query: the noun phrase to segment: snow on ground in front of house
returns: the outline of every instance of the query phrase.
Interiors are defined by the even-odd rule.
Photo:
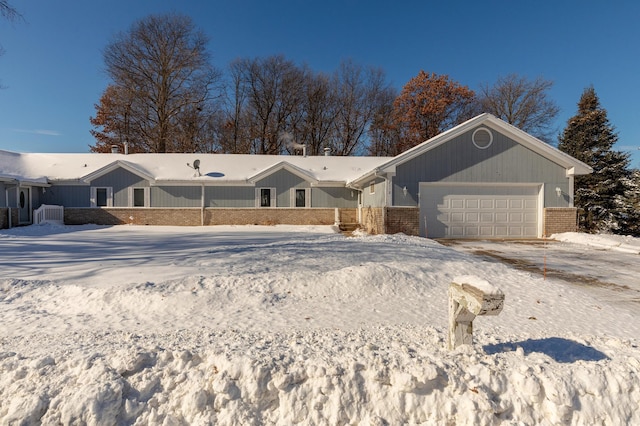
[[[570,233],[552,234],[551,238],[559,241],[583,245],[599,249],[608,250],[625,253],[636,254],[640,254],[640,239],[629,236],[614,235],[608,234],[588,234],[572,232]]]
[[[579,288],[487,261],[422,238],[394,235],[345,237],[329,227],[252,227],[33,226],[0,231],[0,423],[175,424],[519,424],[640,424],[640,350],[638,336],[640,313],[635,304],[615,305]],[[499,316],[475,318],[475,345],[446,351],[447,289],[453,278],[468,275],[486,281],[506,294],[504,308]]]

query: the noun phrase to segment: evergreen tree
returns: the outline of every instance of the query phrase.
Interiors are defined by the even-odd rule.
[[[630,198],[632,177],[629,168],[629,154],[613,150],[613,146],[618,141],[618,136],[607,117],[607,112],[601,105],[593,87],[588,87],[583,93],[578,104],[578,113],[568,120],[567,126],[559,139],[558,149],[591,166],[594,170],[592,174],[575,177],[575,204],[578,210],[579,229],[589,232],[602,232],[627,233],[637,220]]]

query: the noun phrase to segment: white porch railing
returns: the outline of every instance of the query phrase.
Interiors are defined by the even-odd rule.
[[[46,205],[44,204],[34,211],[34,224],[50,223],[59,224],[64,224],[64,210],[63,206],[51,205]]]

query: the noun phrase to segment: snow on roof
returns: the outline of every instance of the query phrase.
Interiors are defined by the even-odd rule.
[[[157,181],[210,183],[214,182],[227,183],[249,182],[255,176],[260,175],[270,169],[276,171],[289,164],[293,170],[297,170],[319,182],[346,182],[371,170],[388,161],[390,157],[293,156],[281,155],[271,155],[175,153],[155,154],[71,153],[18,153],[0,150],[0,178],[34,181],[89,180],[120,166],[144,177],[152,177]],[[195,160],[200,160],[200,176],[192,167]]]

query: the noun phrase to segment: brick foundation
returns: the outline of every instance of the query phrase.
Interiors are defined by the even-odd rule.
[[[19,210],[16,208],[8,208],[0,208],[0,229],[5,229],[9,228],[9,211],[11,214],[11,226],[14,227],[18,226],[19,222]]]
[[[391,207],[386,209],[385,214],[385,233],[389,234],[402,233],[408,235],[419,236],[419,209],[410,207]]]
[[[577,208],[544,208],[544,215],[543,236],[549,236],[553,234],[567,232],[577,232]]]
[[[199,208],[139,208],[135,209],[121,208],[64,208],[64,223],[70,225],[88,224],[113,225],[131,224],[136,225],[166,225],[179,226],[222,225],[272,225],[281,224],[304,225],[331,225],[335,223],[335,209],[250,209],[225,209],[207,208],[203,210]],[[339,215],[341,223],[356,223],[357,209],[339,209]]]

